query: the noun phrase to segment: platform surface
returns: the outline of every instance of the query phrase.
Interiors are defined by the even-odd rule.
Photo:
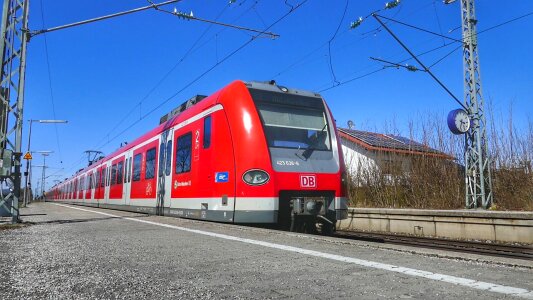
[[[48,203],[35,203],[21,210],[23,220],[30,225],[9,229],[0,229],[0,294],[2,299],[39,299],[46,298],[91,299],[140,298],[163,299],[379,299],[397,298],[432,299],[472,299],[533,298],[533,265],[528,261],[494,258],[407,247],[396,247],[360,241],[348,241],[336,238],[291,233],[259,228],[130,213],[118,211]]]

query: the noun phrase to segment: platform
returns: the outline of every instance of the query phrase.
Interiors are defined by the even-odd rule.
[[[0,230],[1,294],[7,299],[72,298],[232,299],[237,298],[355,299],[362,298],[477,299],[497,299],[513,297],[533,298],[533,266],[527,261],[466,255],[409,247],[397,247],[362,241],[350,241],[337,238],[293,233],[260,228],[146,215],[118,211],[48,203],[34,203],[22,210],[22,218],[30,226]]]

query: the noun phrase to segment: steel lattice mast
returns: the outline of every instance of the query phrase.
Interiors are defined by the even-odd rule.
[[[464,42],[463,51],[464,83],[464,97],[465,105],[471,118],[471,127],[465,136],[465,172],[466,194],[466,208],[476,208],[480,206],[487,209],[492,203],[493,198],[492,189],[492,184],[486,134],[486,123],[484,109],[477,42],[477,36],[474,0],[461,0],[462,33]]]
[[[28,22],[29,0],[3,0],[3,9],[0,42],[1,59],[0,80],[0,159],[0,178],[2,182],[0,197],[0,208],[7,202],[12,202],[11,209],[13,223],[19,222],[19,212],[18,207],[20,196],[20,188],[21,176],[20,172],[21,162],[22,129],[23,117],[24,89],[26,58],[26,48],[28,36]]]

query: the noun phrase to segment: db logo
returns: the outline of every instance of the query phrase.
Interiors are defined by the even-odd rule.
[[[300,178],[300,184],[302,188],[316,188],[316,176],[314,175],[301,175]]]

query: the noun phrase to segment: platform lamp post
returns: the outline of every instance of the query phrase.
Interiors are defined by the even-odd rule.
[[[29,197],[29,192],[31,185],[31,173],[30,175],[31,169],[31,141],[32,123],[37,122],[43,124],[63,124],[69,122],[66,120],[35,120],[31,119],[27,121],[29,122],[28,141],[27,152],[24,158],[27,161],[26,166],[26,170],[24,174],[25,176],[25,185],[23,203],[24,208],[31,200]],[[41,153],[40,151],[36,153]]]
[[[46,180],[46,157],[50,155],[50,153],[41,153],[43,157],[43,165],[42,172],[41,189],[41,195],[43,198],[44,201],[45,186]]]
[[[30,153],[38,153],[42,155],[43,157],[43,165],[33,166],[31,167],[40,167],[42,168],[41,183],[40,188],[35,190],[35,194],[37,194],[44,189],[42,187],[42,182],[45,176],[46,162],[46,156],[48,156],[54,152],[52,151],[34,151]],[[31,175],[30,178],[30,182],[29,186],[31,187]]]

